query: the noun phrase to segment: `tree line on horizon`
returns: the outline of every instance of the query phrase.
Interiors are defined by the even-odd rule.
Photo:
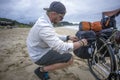
[[[4,18],[0,18],[0,26],[9,26],[7,25],[12,26],[17,26],[22,28],[23,27],[31,27],[31,25],[23,23],[21,23],[15,20]]]
[[[9,24],[7,25],[11,24],[13,24],[9,26],[13,26],[12,25],[14,26],[17,25],[19,27],[31,27],[36,23],[34,22],[30,22],[27,24],[19,22],[15,20],[4,18],[0,18],[0,24],[4,23],[5,24]],[[62,21],[57,24],[54,24],[55,27],[63,26],[70,25],[77,25],[79,24],[74,24],[67,21]],[[2,25],[1,24],[1,26],[2,26]]]

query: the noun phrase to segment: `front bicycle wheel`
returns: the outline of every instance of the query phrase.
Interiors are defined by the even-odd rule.
[[[110,44],[111,43],[105,42],[106,41],[102,38],[99,38],[96,42],[96,44],[94,52],[91,58],[89,59],[88,60],[88,65],[92,74],[99,80],[106,79],[109,77],[110,73],[116,70],[116,65],[114,53]]]

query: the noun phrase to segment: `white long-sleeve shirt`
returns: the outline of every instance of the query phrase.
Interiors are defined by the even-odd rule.
[[[51,50],[56,50],[58,52],[62,54],[64,53],[68,53],[72,51],[73,51],[73,43],[67,43],[62,41],[66,41],[66,36],[58,35],[55,31],[53,26],[48,16],[45,14],[44,16],[40,17],[33,27],[31,29],[28,35],[27,39],[26,43],[27,41],[27,46],[29,55],[32,60],[32,61],[36,62],[37,61],[43,56],[50,50],[53,49]]]

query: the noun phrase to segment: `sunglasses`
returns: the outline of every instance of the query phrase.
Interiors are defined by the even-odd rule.
[[[64,15],[60,14],[57,15],[61,18],[59,19],[62,20],[64,19]]]

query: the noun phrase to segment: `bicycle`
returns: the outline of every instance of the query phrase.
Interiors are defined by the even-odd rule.
[[[91,31],[93,32],[89,31],[90,32],[92,33],[90,34],[95,34],[91,37],[93,38],[87,38],[88,39],[88,43],[89,43],[85,50],[86,50],[90,49],[91,50],[87,52],[89,53],[87,57],[88,65],[92,74],[94,75],[97,80],[120,80],[120,42],[116,42],[118,41],[114,38],[116,38],[116,34],[119,33],[120,35],[120,31],[116,28],[116,22],[115,17],[119,15],[120,11],[120,9],[117,10],[108,12],[103,12],[102,25],[103,30],[95,32]],[[78,38],[81,39],[82,35],[77,33]],[[107,29],[104,28],[107,27]],[[84,37],[85,39],[86,37],[86,36]],[[79,56],[78,53],[77,56]],[[87,32],[86,35],[88,32],[87,30]],[[77,53],[76,51],[75,53]],[[106,17],[107,16],[109,17]]]

